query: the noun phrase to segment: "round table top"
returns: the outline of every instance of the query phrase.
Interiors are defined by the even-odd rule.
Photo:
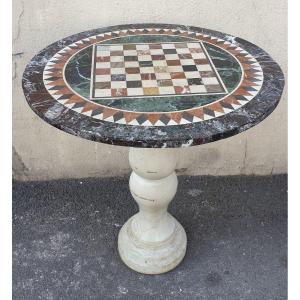
[[[284,77],[280,68],[265,51],[253,44],[240,38],[207,29],[177,25],[157,24],[133,24],[101,28],[80,33],[60,40],[43,49],[28,64],[23,75],[23,90],[29,105],[40,117],[50,124],[64,131],[89,140],[123,146],[160,148],[193,146],[223,139],[248,129],[261,121],[271,113],[279,102],[284,85]]]

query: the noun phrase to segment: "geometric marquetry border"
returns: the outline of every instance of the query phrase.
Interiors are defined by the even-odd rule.
[[[44,85],[53,98],[70,109],[84,115],[100,120],[121,124],[140,126],[162,126],[179,125],[200,122],[227,114],[241,107],[250,101],[257,95],[263,84],[263,74],[261,66],[253,56],[243,49],[228,41],[205,34],[186,30],[159,28],[142,28],[138,29],[128,29],[111,31],[82,39],[67,46],[58,52],[49,60],[44,69],[43,76]],[[153,112],[136,112],[126,111],[94,103],[82,97],[73,91],[66,82],[64,75],[64,68],[71,57],[81,50],[94,44],[120,37],[131,35],[172,35],[190,38],[208,43],[221,48],[234,56],[241,66],[243,73],[239,86],[229,94],[222,98],[212,103],[203,106],[180,111],[159,113]]]

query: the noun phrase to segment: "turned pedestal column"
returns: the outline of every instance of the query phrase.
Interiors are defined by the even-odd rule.
[[[139,207],[139,212],[130,218],[124,225],[119,233],[118,242],[118,248],[120,256],[125,264],[136,271],[148,274],[159,274],[169,271],[177,266],[181,261],[185,255],[187,242],[186,238],[186,234],[182,226],[167,210],[169,204],[175,195],[177,188],[177,177],[175,173],[175,168],[178,161],[178,150],[174,149],[153,149],[131,148],[129,154],[129,159],[130,165],[133,170],[131,175],[129,184],[131,193]]]

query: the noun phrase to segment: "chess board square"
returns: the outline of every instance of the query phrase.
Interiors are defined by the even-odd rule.
[[[177,53],[176,49],[164,49],[163,52],[164,50],[164,54],[177,54]]]
[[[183,72],[184,71],[182,66],[180,65],[178,66],[168,66],[168,72]]]
[[[110,67],[113,68],[121,68],[125,67],[125,63],[123,62],[110,62]]]
[[[111,55],[110,51],[102,50],[98,50],[97,52],[97,56],[101,56],[102,57],[107,56],[111,56]]]
[[[109,81],[105,82],[96,82],[95,84],[95,88],[98,89],[110,89],[111,87],[111,82]]]
[[[111,80],[114,81],[125,81],[126,79],[126,75],[124,74],[112,74],[111,76]]]
[[[199,71],[201,78],[208,77],[215,77],[215,73],[211,70],[212,71]]]
[[[175,90],[173,86],[166,86],[162,87],[157,88],[159,89],[159,93],[163,95],[166,94],[175,94]]]
[[[178,60],[179,58],[178,54],[165,54],[165,59],[168,60]]]
[[[137,50],[124,50],[123,53],[124,51],[124,56],[136,56],[137,54]]]
[[[166,61],[168,66],[180,66],[181,64],[179,59],[175,60],[168,60]]]
[[[151,59],[154,60],[165,60],[165,56],[163,55],[151,55]]]
[[[150,49],[148,50],[137,50],[137,55],[151,55]]]
[[[138,67],[140,66],[138,61],[125,61],[124,64],[125,64],[125,68],[130,68],[134,67],[132,68]]]
[[[127,96],[127,89],[125,88],[112,88],[111,93],[113,97],[116,97]]]
[[[153,55],[163,55],[164,53],[163,49],[150,49],[150,54]]]
[[[111,95],[111,89],[95,89],[94,93],[95,97],[110,97]]]
[[[126,74],[126,81],[137,81],[142,80],[142,79],[141,75],[145,75],[143,74]]]
[[[140,73],[154,73],[154,67],[140,67]]]
[[[204,77],[202,80],[205,85],[215,85],[219,84],[219,83],[216,77]]]
[[[124,60],[125,62],[128,61],[126,62],[131,61],[137,61],[138,59],[139,58],[135,55],[133,56],[124,56]]]
[[[123,46],[123,50],[140,50],[142,49],[137,49],[135,44],[124,44]]]
[[[127,86],[127,85],[126,81],[112,81],[111,84],[111,88],[117,89],[122,88],[126,88]]]
[[[159,91],[158,87],[145,87],[147,88],[143,88],[144,94],[145,95],[156,95],[160,92]]]
[[[110,62],[110,56],[101,56],[97,57],[95,61],[98,62]]]
[[[159,87],[168,86],[172,86],[173,84],[171,79],[159,79],[161,80],[157,80],[157,83]]]
[[[156,77],[157,81],[159,79],[171,79],[171,74],[168,72],[164,72],[160,73],[156,73]]]
[[[138,61],[152,61],[152,59],[151,55],[140,55],[136,58],[138,58]]]
[[[188,48],[179,48],[178,50],[177,48],[177,53],[180,54],[190,54],[190,52]]]
[[[175,45],[172,43],[163,43],[162,46],[163,49],[175,49]]]
[[[123,45],[119,45],[115,44],[117,45],[111,45],[107,48],[111,51],[117,51],[122,50],[120,51],[124,50],[123,47]],[[103,47],[105,47],[105,45],[101,45],[101,49]]]
[[[223,89],[219,84],[217,85],[208,85],[206,86],[207,92],[213,93],[213,92],[217,93],[215,92],[219,92],[219,93],[223,91]]]
[[[188,80],[186,79],[172,79],[172,82],[174,86],[180,86],[185,87],[183,86],[188,86]]]
[[[142,87],[142,81],[136,80],[138,81],[128,81],[127,83],[127,87],[130,88],[137,88]]]
[[[102,68],[110,68],[110,62],[96,62],[96,67],[97,69]]]
[[[192,64],[193,65],[186,65],[182,66],[184,71],[187,72],[197,71],[197,66]]]
[[[203,53],[202,49],[200,48],[190,48],[190,52],[193,53]]]
[[[185,73],[186,72],[170,72],[171,78],[174,79],[184,79],[186,78]]]
[[[212,69],[210,65],[209,64],[206,64],[202,65],[197,65],[198,72],[199,71],[212,71]]]
[[[143,88],[127,88],[127,92],[128,96],[139,96],[144,94],[144,92]]]
[[[150,61],[140,61],[139,64],[140,67],[153,67],[153,61],[149,60]]]
[[[112,51],[110,52],[110,56],[123,56],[124,55],[124,51],[118,50],[114,51]]]
[[[158,43],[153,43],[155,44],[149,44],[149,49],[162,49],[162,44]]]
[[[154,72],[157,74],[158,73],[168,73],[168,67],[166,66],[155,66],[154,68]]]
[[[187,43],[188,48],[200,48],[201,50],[201,47],[200,43]]]
[[[158,85],[158,84],[157,80],[146,80],[142,81],[142,86],[145,87],[157,87]]]
[[[194,60],[192,59],[180,59],[181,65],[193,65],[194,64]]]
[[[141,79],[144,81],[145,80],[155,80],[157,78],[157,74],[153,73],[142,73],[144,74],[139,74],[141,75]]]
[[[111,74],[125,74],[125,68],[111,68]]]
[[[206,58],[204,59],[194,59],[195,64],[198,65],[210,64],[208,60]]]
[[[111,62],[123,62],[124,60],[124,56],[111,56],[110,59]]]
[[[98,82],[106,82],[111,81],[111,76],[109,75],[96,75],[95,78],[95,83]]]
[[[228,93],[221,80],[207,53],[203,51],[204,45],[199,42],[174,42],[176,43],[124,44],[105,45],[99,44],[94,46],[94,54],[95,64],[92,68],[91,98],[124,97],[134,97],[160,95],[181,95],[193,93],[198,94]]]
[[[195,59],[205,59],[206,58],[204,53],[203,52],[201,53],[191,53],[191,54],[194,60]]]
[[[190,94],[190,91],[188,86],[187,85],[185,86],[174,86],[175,92],[177,94]]]
[[[203,83],[201,79],[202,78],[188,78],[187,81],[188,81],[188,85],[192,86],[193,85],[203,85]]]
[[[196,72],[186,72],[185,74],[186,78],[201,78],[200,72],[194,71]]]
[[[167,66],[167,64],[165,60],[153,60],[153,66]]]
[[[176,49],[181,48],[188,48],[187,43],[176,43],[175,46],[175,48],[178,48]]]
[[[111,51],[116,50],[118,49],[113,49],[112,46],[108,45],[97,45],[96,47],[96,51],[100,52],[103,51],[109,51],[107,52]]]
[[[140,44],[136,45],[136,50],[149,50],[149,45],[145,44]]]
[[[178,54],[178,56],[180,60],[187,59],[192,59],[192,55],[190,53],[187,53],[183,54]]]
[[[193,86],[189,86],[190,92],[193,93],[206,93],[207,91],[205,86],[203,85],[191,85]]]
[[[126,75],[127,74],[139,74],[140,72],[140,68],[136,67],[128,67],[130,68],[125,68]]]
[[[110,68],[102,68],[100,69],[96,69],[95,74],[98,75],[109,75],[111,70]]]

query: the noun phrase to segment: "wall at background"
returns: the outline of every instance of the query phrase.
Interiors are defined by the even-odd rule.
[[[75,137],[50,126],[33,113],[27,104],[21,88],[22,74],[27,62],[41,49],[57,40],[82,31],[99,27],[122,24],[152,22],[191,25],[217,30],[241,37],[254,43],[266,50],[279,64],[287,77],[287,2],[282,0],[246,0],[242,1],[232,0],[193,0],[189,1],[175,0],[153,1],[123,0],[68,0],[60,1],[14,0],[13,5],[13,163],[14,178],[20,180],[38,180],[100,176],[118,176],[128,174],[130,170],[128,162],[128,148],[95,143]],[[179,174],[200,175],[271,174],[287,172],[287,96],[285,91],[282,100],[276,110],[264,121],[250,130],[230,138],[213,143],[181,150],[181,159],[178,168]]]

